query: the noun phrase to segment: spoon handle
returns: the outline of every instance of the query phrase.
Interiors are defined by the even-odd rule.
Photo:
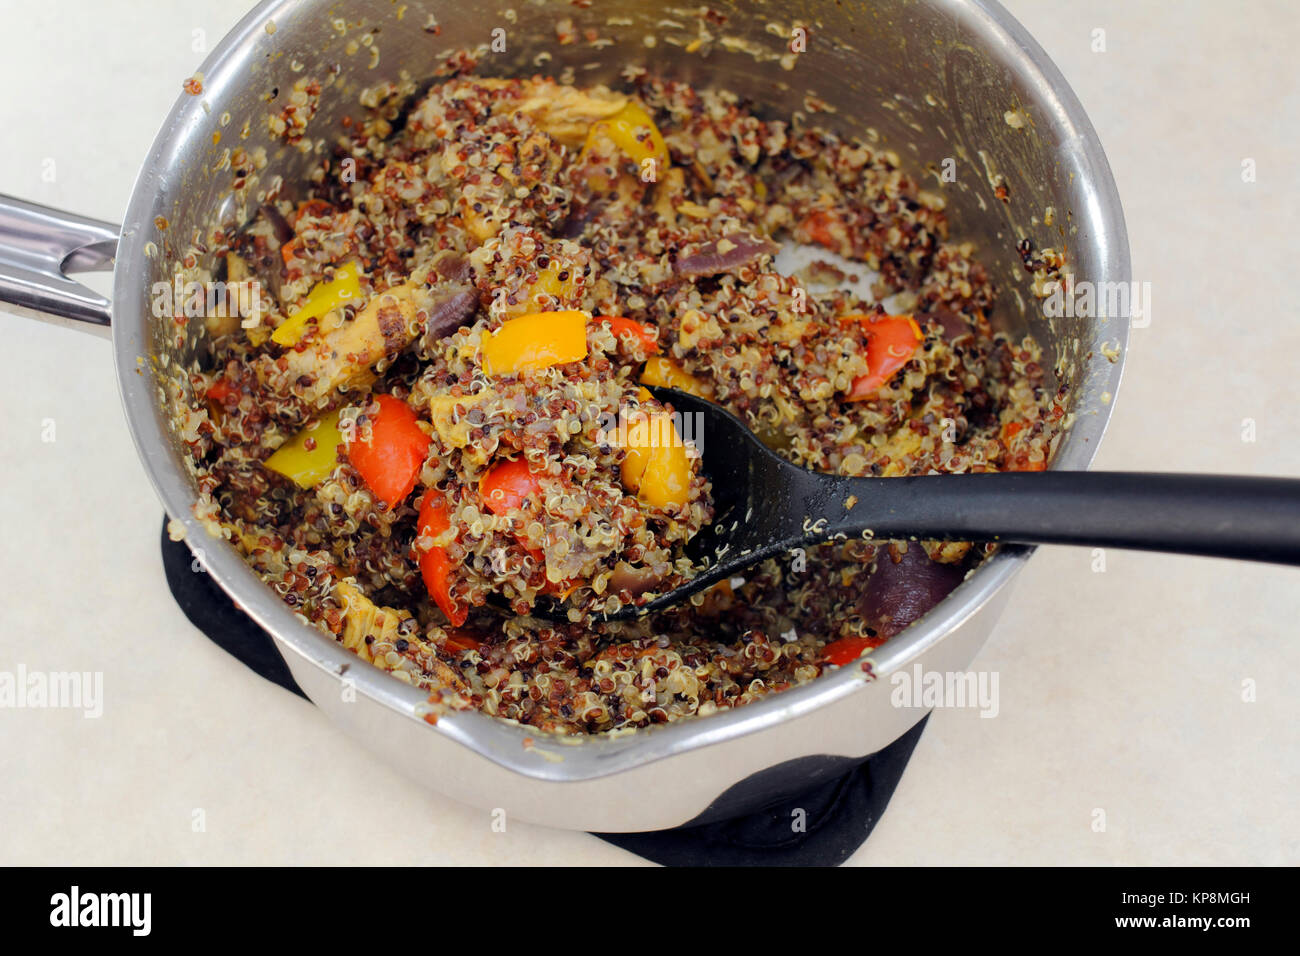
[[[858,536],[868,530],[876,539],[905,538],[1083,545],[1213,556],[1300,565],[1300,480],[1287,478],[1119,472],[1056,472],[1048,471],[858,479],[803,473],[813,477],[794,492],[804,505],[806,541],[823,540],[837,535]]]

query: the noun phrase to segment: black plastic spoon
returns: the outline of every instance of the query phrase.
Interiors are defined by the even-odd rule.
[[[675,389],[652,388],[657,397],[693,419],[704,474],[711,478],[715,517],[684,549],[702,570],[689,581],[639,606],[629,605],[596,619],[625,620],[662,610],[765,559],[794,548],[846,537],[1085,545],[1201,555],[1300,565],[1300,479],[1187,474],[1045,471],[882,478],[851,478],[808,471],[786,461],[764,445],[739,419],[717,405]]]

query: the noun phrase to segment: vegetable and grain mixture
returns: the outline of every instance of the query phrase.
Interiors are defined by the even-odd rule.
[[[643,386],[670,385],[724,404],[781,454],[804,467],[861,476],[1043,468],[1065,415],[1031,341],[1013,342],[989,329],[994,288],[969,245],[949,241],[942,201],[899,170],[898,158],[793,119],[760,119],[735,97],[634,75],[624,92],[463,74],[441,82],[406,109],[380,97],[299,192],[302,201],[269,201],[245,227],[226,231],[216,281],[257,281],[268,293],[251,313],[208,318],[216,362],[192,380],[203,401],[187,424],[206,524],[232,541],[289,606],[361,656],[443,702],[562,733],[632,729],[738,706],[848,664],[919,617],[984,557],[985,548],[951,543],[837,542],[770,561],[672,611],[627,624],[592,623],[590,614],[644,599],[691,576],[682,546],[711,520],[711,490],[671,411]],[[783,274],[773,262],[782,241],[822,247],[844,258]],[[844,259],[877,274],[871,302],[842,290]],[[554,623],[529,614],[538,601],[564,602],[572,622]]]

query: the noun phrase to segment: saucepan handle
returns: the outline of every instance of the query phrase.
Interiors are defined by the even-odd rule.
[[[107,335],[110,323],[110,301],[69,276],[79,273],[111,270],[120,233],[118,226],[52,209],[0,194],[0,301],[16,308],[20,313],[51,322]]]

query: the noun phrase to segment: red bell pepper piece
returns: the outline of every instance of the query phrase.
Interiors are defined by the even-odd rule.
[[[523,508],[529,500],[537,501],[542,493],[541,485],[529,469],[526,461],[522,458],[504,461],[490,469],[479,482],[480,495],[486,507],[495,514],[504,515]],[[539,549],[529,548],[528,552],[539,565],[545,565],[545,556]]]
[[[540,483],[531,472],[525,459],[521,458],[504,461],[490,469],[480,481],[479,491],[484,503],[494,514],[503,515],[521,508],[531,499],[535,502],[539,499],[542,491]]]
[[[286,267],[292,267],[293,260],[297,257],[297,252],[299,245],[299,241],[296,237],[282,244],[280,248],[280,252],[283,261]]]
[[[643,346],[645,354],[650,355],[659,353],[657,327],[620,316],[595,316],[596,322],[608,322],[614,334],[620,341],[626,336],[630,335]]]
[[[1046,460],[1031,461],[1026,454],[1020,453],[1006,463],[1006,470],[1013,471],[1041,471],[1046,469],[1047,465]],[[1014,421],[1003,425],[1000,434],[1001,441],[1009,449],[1012,438],[1026,427],[1027,423]]]
[[[419,554],[419,564],[424,582],[431,596],[455,628],[463,625],[468,616],[468,610],[457,602],[450,593],[451,563],[445,549],[440,546],[436,546]],[[423,496],[419,517],[419,532],[422,537],[435,537],[447,531],[450,526],[448,509],[435,490],[431,489]]]
[[[208,388],[206,393],[206,397],[220,404],[225,405],[231,397],[239,394],[239,390],[225,379],[219,379]]]
[[[480,495],[486,507],[495,514],[504,515],[525,507],[530,501],[537,502],[542,494],[541,484],[529,469],[526,461],[522,458],[504,461],[492,468],[480,481]],[[573,583],[567,582],[557,585],[548,581],[542,591],[560,594],[563,600],[573,589]],[[541,550],[529,547],[527,551],[538,566],[545,566],[545,555]]]
[[[444,646],[448,651],[459,652],[467,650],[477,650],[482,646],[482,642],[467,632],[459,630],[447,631]]]
[[[375,399],[379,405],[379,413],[372,419],[370,443],[357,439],[348,445],[347,456],[372,492],[387,505],[388,510],[403,502],[413,489],[428,452],[431,439],[419,428],[416,414],[405,402],[390,395],[380,394]]]
[[[845,400],[856,401],[871,398],[877,390],[892,378],[912,357],[924,337],[916,321],[908,316],[885,316],[873,321],[866,317],[857,317],[868,335],[867,356],[868,374],[855,378]]]
[[[869,638],[863,637],[848,637],[837,640],[826,645],[823,649],[823,656],[827,662],[839,666],[843,666],[852,662],[860,656],[863,651],[873,646],[876,642]]]
[[[840,218],[833,212],[821,209],[812,211],[798,226],[799,232],[813,242],[833,250],[839,247],[839,243],[836,232],[843,227]]]

